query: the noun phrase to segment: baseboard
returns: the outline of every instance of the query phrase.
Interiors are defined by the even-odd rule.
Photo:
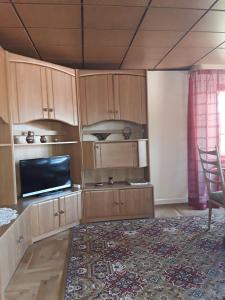
[[[155,199],[154,201],[155,205],[159,205],[172,204],[177,204],[188,203],[188,199],[186,198],[158,198],[160,199]]]

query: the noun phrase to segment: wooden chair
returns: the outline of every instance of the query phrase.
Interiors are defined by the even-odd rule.
[[[217,147],[216,146],[214,150],[207,151],[203,150],[198,147],[199,154],[201,163],[203,169],[204,177],[206,182],[209,200],[208,205],[209,209],[208,220],[208,229],[210,229],[213,205],[214,205],[225,208],[225,188],[224,177],[221,162],[220,155]]]

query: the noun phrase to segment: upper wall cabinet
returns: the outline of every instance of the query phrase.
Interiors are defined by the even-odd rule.
[[[146,81],[144,73],[140,74],[134,72],[133,74],[122,73],[116,74],[111,73],[105,74],[98,73],[96,74],[90,72],[86,74],[81,72],[79,79],[80,85],[80,104],[82,120],[82,126],[93,124],[105,120],[121,120],[134,122],[140,124],[146,124]]]
[[[66,68],[23,57],[17,55],[9,54],[10,88],[10,95],[13,111],[13,123],[23,123],[39,119],[53,119],[65,122],[74,125],[78,125],[77,107],[75,75],[75,71],[71,69]]]
[[[114,119],[114,111],[113,94],[112,75],[96,75],[81,77],[80,80],[80,99],[82,122],[83,125],[87,125],[99,122],[103,120],[107,120]]]
[[[8,98],[7,91],[7,86],[6,69],[5,54],[4,50],[0,48],[0,117],[4,122],[8,123],[9,121],[8,102],[7,103]]]

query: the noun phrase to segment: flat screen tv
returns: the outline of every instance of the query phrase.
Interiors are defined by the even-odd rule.
[[[24,197],[46,193],[63,189],[71,187],[72,184],[70,176],[70,155],[65,155],[63,156],[54,156],[46,158],[31,159],[19,161],[20,170],[21,188],[21,196]]]

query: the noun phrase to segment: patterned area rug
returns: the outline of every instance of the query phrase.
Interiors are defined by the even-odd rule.
[[[111,300],[134,300],[138,299],[155,300],[172,300],[176,299],[194,300],[201,299],[208,300],[225,299],[225,250],[223,246],[223,238],[225,234],[225,218],[221,216],[214,216],[210,232],[206,231],[207,221],[207,216],[184,217],[161,219],[146,219],[127,221],[105,222],[82,225],[73,228],[71,246],[67,272],[65,296],[66,300],[82,299]]]

